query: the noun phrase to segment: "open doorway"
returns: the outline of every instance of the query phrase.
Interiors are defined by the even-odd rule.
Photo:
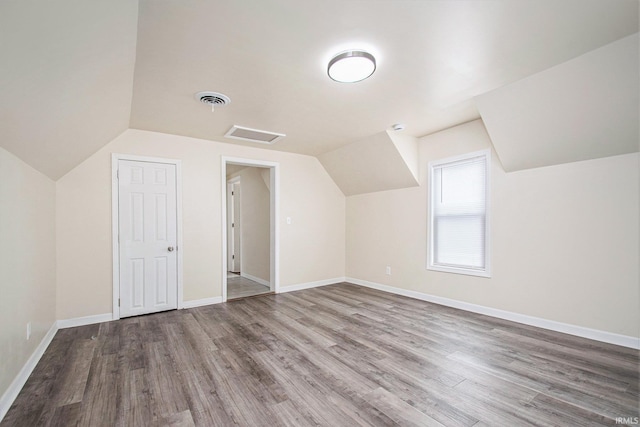
[[[222,291],[223,301],[276,292],[278,287],[277,260],[277,234],[276,230],[278,167],[277,163],[222,157],[223,184],[223,264]]]
[[[271,292],[270,279],[270,169],[263,167],[227,164],[227,171],[227,285],[227,296],[228,300],[263,294]]]

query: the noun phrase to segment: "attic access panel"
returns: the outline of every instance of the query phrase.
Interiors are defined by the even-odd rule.
[[[278,133],[260,130],[234,125],[230,129],[224,136],[227,138],[235,139],[264,144],[273,144],[287,135]]]

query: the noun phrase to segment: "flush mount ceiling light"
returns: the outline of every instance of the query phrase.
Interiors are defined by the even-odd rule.
[[[327,72],[330,78],[339,82],[351,83],[361,81],[371,76],[374,72],[376,68],[376,62],[374,56],[367,52],[362,50],[349,50],[338,54],[331,59],[328,65]]]

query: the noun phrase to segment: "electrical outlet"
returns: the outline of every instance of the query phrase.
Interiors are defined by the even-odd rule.
[[[28,322],[27,324],[26,339],[29,340],[31,335],[31,322]]]
[[[388,266],[386,268],[386,275],[391,275],[391,268],[392,267]]]

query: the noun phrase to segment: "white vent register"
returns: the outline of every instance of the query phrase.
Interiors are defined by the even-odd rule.
[[[212,112],[214,112],[216,107],[221,107],[230,104],[231,100],[228,96],[217,92],[207,91],[202,91],[204,92],[199,92],[194,95],[195,99],[196,99],[203,103],[211,106]]]
[[[265,144],[273,144],[287,135],[278,133],[260,130],[234,125],[229,130],[224,136],[229,138]]]

